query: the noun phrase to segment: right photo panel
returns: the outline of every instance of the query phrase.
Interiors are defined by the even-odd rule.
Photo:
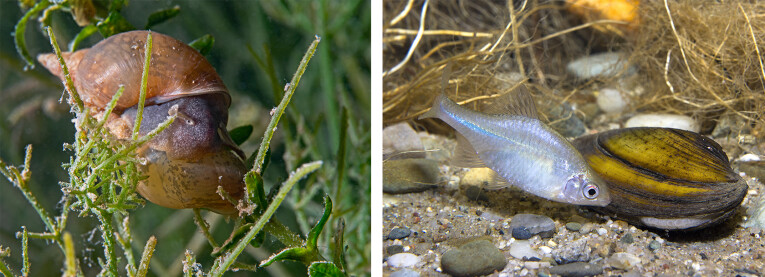
[[[411,1],[383,1],[382,96],[383,143],[382,250],[383,276],[762,276],[765,272],[765,160],[765,68],[762,56],[765,52],[765,4],[746,1],[629,0],[503,1]]]

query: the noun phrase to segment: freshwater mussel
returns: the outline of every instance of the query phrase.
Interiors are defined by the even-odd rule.
[[[678,129],[646,127],[620,129],[603,132],[578,138],[571,143],[579,150],[590,165],[605,181],[611,194],[611,203],[604,207],[591,207],[594,211],[628,221],[635,225],[668,230],[691,230],[706,227],[722,221],[732,215],[747,193],[748,187],[746,183],[731,167],[726,154],[715,141],[697,133]]]

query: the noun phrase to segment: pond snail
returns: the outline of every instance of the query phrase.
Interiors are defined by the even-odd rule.
[[[704,136],[693,132],[675,129],[647,127],[649,128],[630,128],[607,131],[578,138],[571,143],[582,153],[589,164],[605,181],[611,194],[611,203],[604,207],[590,207],[595,211],[622,219],[636,225],[669,230],[686,230],[702,228],[722,221],[730,216],[740,204],[747,193],[748,187],[745,181],[731,169],[728,159],[719,144]]]
[[[219,185],[236,200],[242,197],[244,187],[243,178],[245,171],[244,154],[231,139],[226,129],[228,118],[228,110],[231,100],[227,89],[215,70],[199,52],[184,43],[169,36],[152,32],[153,42],[144,112],[140,130],[141,135],[145,135],[167,119],[169,112],[177,112],[177,118],[173,123],[138,150],[138,155],[148,161],[138,168],[149,178],[140,182],[137,191],[151,202],[168,208],[204,208],[223,214],[236,214],[236,208],[216,192]],[[93,112],[102,112],[121,84],[126,88],[106,124],[112,134],[119,139],[130,139],[136,115],[145,56],[145,42],[149,31],[131,31],[111,36],[90,48],[63,54],[73,82],[83,101]],[[49,71],[63,80],[63,75],[55,54],[43,54],[37,58]]]

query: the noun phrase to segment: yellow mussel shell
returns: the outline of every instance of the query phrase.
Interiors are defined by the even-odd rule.
[[[729,160],[719,144],[700,134],[679,129],[646,127],[620,129],[603,132],[578,138],[572,143],[582,154],[594,171],[605,180],[611,195],[611,203],[605,207],[597,207],[593,210],[637,225],[670,230],[698,229],[719,222],[729,217],[740,204],[748,190],[747,184],[730,166]]]

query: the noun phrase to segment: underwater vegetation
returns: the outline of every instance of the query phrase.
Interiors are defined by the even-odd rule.
[[[324,2],[308,7],[283,2],[158,2],[135,4],[121,1],[3,2],[0,30],[9,37],[3,38],[0,74],[0,114],[0,171],[11,182],[0,182],[0,272],[6,275],[108,275],[155,276],[244,274],[257,276],[312,275],[369,275],[370,252],[369,171],[369,2]],[[62,74],[64,86],[32,59],[39,54],[55,52],[54,64],[65,59],[69,70],[76,67],[61,55],[95,45],[104,38],[117,37],[135,29],[149,29],[153,32],[141,32],[135,50],[162,49],[165,34],[179,40],[207,59],[228,92],[159,100],[142,94],[152,91],[153,59],[168,58],[168,52],[152,52],[137,59],[138,70],[114,87],[96,109],[80,87],[77,74]],[[203,122],[176,102],[209,103],[218,118],[209,125],[215,140],[210,149],[242,164],[237,167],[239,193],[214,186],[206,191],[188,188],[187,192],[196,193],[222,204],[208,205],[166,204],[141,192],[142,183],[151,183],[155,171],[144,169],[148,165],[187,159],[185,152],[156,159],[156,152],[168,153],[185,143],[156,143],[164,136],[169,140],[181,137],[162,135],[178,125]],[[135,95],[137,105],[119,106],[120,95]],[[115,118],[127,124],[122,133],[114,133]],[[230,217],[198,208],[239,215]],[[164,208],[151,202],[175,208],[196,208],[177,210]],[[95,70],[89,74],[103,75],[107,70]],[[228,271],[255,271],[235,274]]]

